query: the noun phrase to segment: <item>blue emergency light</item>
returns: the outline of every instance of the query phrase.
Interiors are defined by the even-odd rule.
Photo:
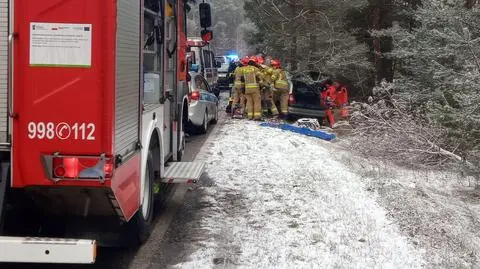
[[[228,55],[227,57],[232,60],[235,61],[239,59],[239,56],[234,54],[232,55]]]

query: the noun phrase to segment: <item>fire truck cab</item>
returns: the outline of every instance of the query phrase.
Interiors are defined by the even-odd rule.
[[[203,173],[204,163],[181,162],[185,146],[184,127],[188,119],[186,44],[186,15],[191,8],[188,0],[72,0],[68,1],[48,0],[0,0],[0,236],[0,262],[57,263],[94,263],[97,244],[108,245],[124,242],[139,244],[147,240],[151,230],[155,201],[164,199],[172,189],[173,183],[195,183]],[[206,38],[211,37],[210,6],[202,2],[200,6],[201,25]]]

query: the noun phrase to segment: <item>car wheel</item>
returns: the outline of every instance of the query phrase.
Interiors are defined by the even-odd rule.
[[[213,124],[217,124],[218,120],[218,105],[217,103],[215,110],[215,114],[214,119],[212,119],[211,123]]]
[[[199,128],[199,132],[202,134],[206,134],[208,129],[208,111],[205,111],[204,118],[202,124]]]

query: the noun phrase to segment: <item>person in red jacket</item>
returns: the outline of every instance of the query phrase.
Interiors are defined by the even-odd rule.
[[[348,112],[347,107],[349,102],[348,101],[348,91],[346,86],[344,84],[337,89],[336,95],[335,102],[336,107],[340,110],[340,116],[345,119],[348,117]]]
[[[329,79],[324,82],[320,84],[321,91],[320,94],[320,103],[322,107],[326,107],[325,101],[326,99],[327,89],[332,85],[332,81]]]
[[[329,124],[332,129],[335,123],[334,110],[336,104],[337,87],[339,86],[337,82],[333,83],[332,84],[330,80],[325,83],[324,89],[321,94],[321,100],[322,106],[326,107],[325,108],[325,112],[326,118]]]

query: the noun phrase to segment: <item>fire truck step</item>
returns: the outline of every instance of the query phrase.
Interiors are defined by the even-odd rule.
[[[96,242],[92,240],[64,239],[56,238],[43,238],[21,237],[6,237],[0,236],[0,262],[6,262],[37,263],[77,264],[92,264],[95,262],[96,254]]]
[[[169,165],[165,167],[165,176],[160,180],[164,183],[197,183],[197,182],[203,173],[206,165],[202,162],[174,162],[169,164]]]

